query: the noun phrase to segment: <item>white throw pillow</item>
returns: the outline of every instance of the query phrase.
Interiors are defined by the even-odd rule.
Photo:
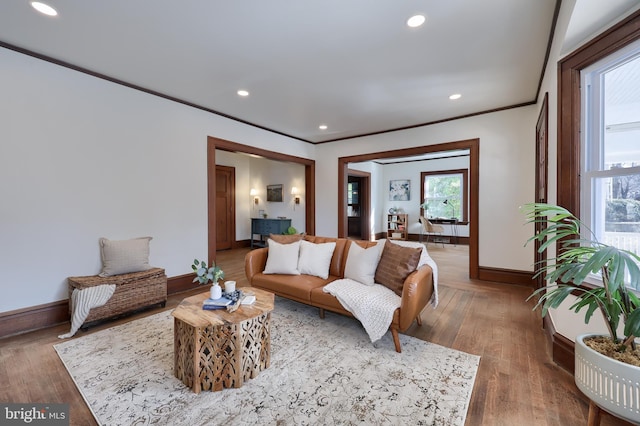
[[[298,263],[298,271],[302,274],[306,274],[321,277],[319,278],[327,279],[329,275],[329,270],[331,261],[336,244],[335,242],[322,243],[316,244],[303,240],[301,240],[300,251]]]
[[[345,267],[344,275],[345,277],[359,282],[371,286],[375,284],[374,279],[378,263],[380,259],[383,245],[377,244],[367,249],[364,249],[354,242],[351,242]]]
[[[300,241],[287,244],[280,244],[269,238],[268,241],[268,255],[265,268],[263,272],[265,274],[277,274],[298,275],[301,273],[297,270],[300,245]]]
[[[99,241],[101,256],[103,266],[102,270],[99,274],[100,277],[104,277],[148,270],[153,268],[149,263],[149,243],[152,237],[142,237],[128,240],[110,240],[106,238],[100,238]]]

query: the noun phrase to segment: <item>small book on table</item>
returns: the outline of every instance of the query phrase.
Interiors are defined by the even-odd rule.
[[[232,302],[231,300],[224,297],[217,299],[213,299],[209,298],[204,301],[203,304],[203,308],[204,310],[208,310],[225,309]]]

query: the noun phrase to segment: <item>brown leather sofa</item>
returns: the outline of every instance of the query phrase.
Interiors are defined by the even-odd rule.
[[[319,308],[320,317],[324,318],[325,309],[348,316],[354,316],[343,307],[333,295],[323,292],[322,287],[335,280],[343,278],[347,255],[349,251],[350,244],[356,243],[365,248],[373,246],[376,242],[360,240],[356,241],[343,238],[335,238],[311,236],[304,236],[305,240],[314,243],[337,242],[331,261],[328,279],[323,279],[317,276],[303,275],[264,274],[268,253],[268,248],[263,248],[250,251],[245,258],[245,272],[251,286],[267,290],[279,296]],[[401,299],[401,306],[395,312],[390,327],[397,352],[401,352],[401,347],[398,332],[404,332],[415,320],[421,325],[420,313],[429,302],[433,292],[433,274],[430,265],[424,265],[406,277],[404,282]]]

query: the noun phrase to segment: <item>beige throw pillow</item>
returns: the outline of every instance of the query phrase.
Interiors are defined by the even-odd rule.
[[[276,274],[301,275],[297,268],[300,248],[300,241],[284,244],[279,243],[270,238],[268,240],[268,252],[266,264],[263,273],[266,274]]]
[[[104,277],[128,273],[148,270],[152,268],[149,262],[149,243],[152,237],[141,237],[139,238],[124,240],[110,240],[106,238],[100,238],[99,242],[103,267],[99,276]]]
[[[302,274],[317,276],[324,279],[328,279],[331,260],[337,243],[333,242],[315,244],[304,240],[301,241],[298,263],[298,271]]]
[[[345,266],[344,277],[357,281],[363,284],[372,286],[375,284],[374,279],[375,273],[380,257],[380,252],[381,248],[378,244],[366,249],[358,245],[356,242],[352,241],[350,245]]]

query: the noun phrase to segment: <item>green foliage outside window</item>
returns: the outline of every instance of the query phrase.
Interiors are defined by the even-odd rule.
[[[431,218],[450,218],[455,217],[462,221],[462,174],[455,174],[453,175],[443,175],[426,177],[424,182],[425,188],[425,199],[423,204],[421,205],[424,210],[424,216]]]

